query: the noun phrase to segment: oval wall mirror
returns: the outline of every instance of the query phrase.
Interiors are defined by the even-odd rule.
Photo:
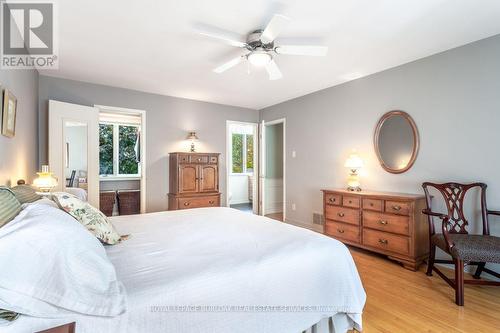
[[[402,173],[411,168],[415,161],[419,150],[419,137],[416,125],[410,115],[402,111],[390,111],[382,116],[375,129],[374,140],[375,151],[382,167],[387,171],[391,173]]]

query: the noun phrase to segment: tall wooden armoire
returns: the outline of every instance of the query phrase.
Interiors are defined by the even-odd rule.
[[[169,154],[169,182],[168,209],[173,210],[194,208],[207,207],[215,207],[220,206],[219,177],[219,153],[193,153],[175,152]]]

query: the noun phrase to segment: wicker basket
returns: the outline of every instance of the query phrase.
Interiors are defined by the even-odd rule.
[[[100,210],[107,216],[112,216],[114,205],[115,204],[116,192],[114,191],[102,191],[104,192],[100,192]]]
[[[117,190],[118,200],[118,207],[120,215],[125,215],[140,214],[140,190]]]

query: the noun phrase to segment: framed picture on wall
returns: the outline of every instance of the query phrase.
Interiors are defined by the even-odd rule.
[[[17,104],[17,99],[9,90],[5,89],[3,96],[3,102],[2,125],[2,135],[9,137],[14,137],[15,133],[16,118]]]

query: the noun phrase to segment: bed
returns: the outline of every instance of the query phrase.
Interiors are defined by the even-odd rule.
[[[78,333],[123,332],[210,332],[225,333],[249,332],[295,333],[306,331],[343,333],[352,328],[361,329],[361,316],[366,298],[357,270],[348,249],[340,242],[312,231],[228,208],[201,208],[189,210],[162,212],[140,215],[111,217],[111,221],[121,234],[130,234],[131,238],[119,244],[106,247],[106,253],[116,270],[117,277],[125,286],[127,297],[127,311],[120,316],[106,317],[66,314],[53,318],[39,318],[22,316],[11,324],[0,328],[0,332],[11,333],[34,332],[75,321]]]

